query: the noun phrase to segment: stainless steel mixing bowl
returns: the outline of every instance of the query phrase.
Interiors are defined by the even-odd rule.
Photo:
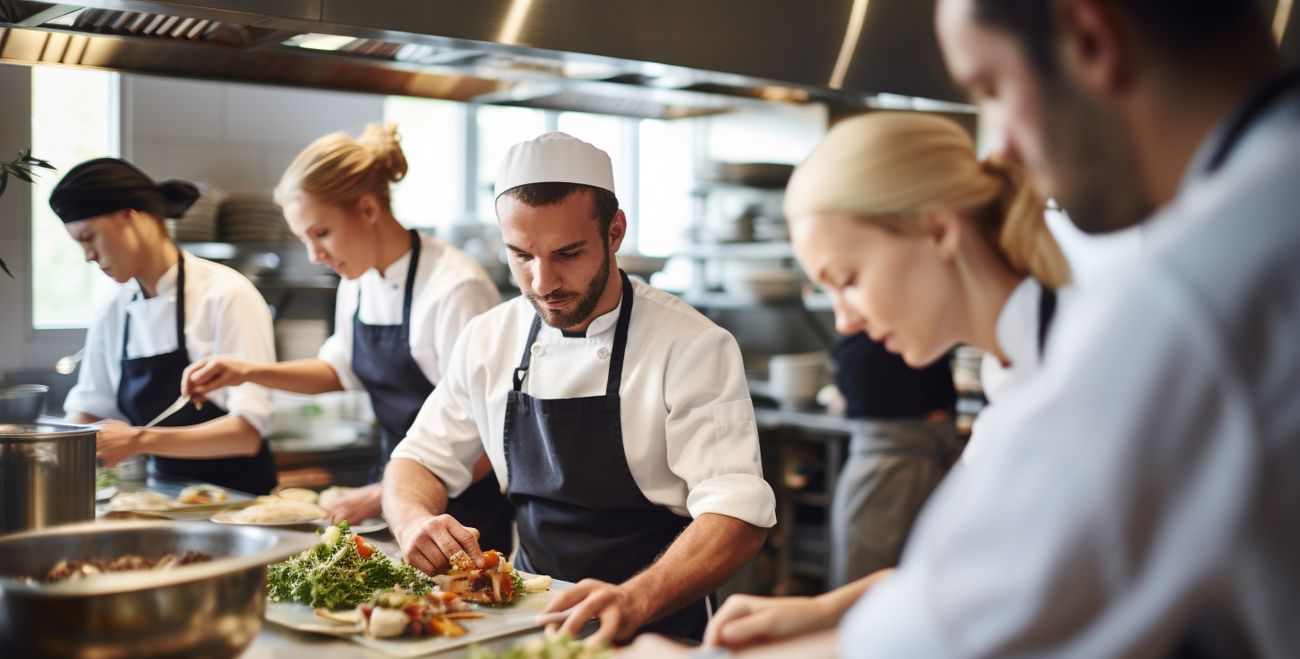
[[[31,384],[21,384],[5,387],[0,387],[0,423],[17,424],[28,424],[35,423],[44,408],[45,402],[49,389],[47,385]]]
[[[225,525],[203,522],[137,521],[75,523],[0,538],[0,657],[234,657],[247,647],[260,631],[264,612],[266,565],[294,555],[318,541],[313,534],[258,527]],[[191,550],[207,553],[215,560],[163,570],[114,573],[53,584],[30,583],[26,576],[42,576],[62,559],[114,558],[127,553],[156,558],[168,552],[182,553]]]

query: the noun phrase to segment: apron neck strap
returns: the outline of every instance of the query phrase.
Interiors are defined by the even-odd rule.
[[[418,232],[414,229],[409,229],[411,244],[411,254],[408,265],[408,271],[406,276],[403,299],[402,326],[409,327],[414,285],[418,268],[421,248],[421,243]],[[357,303],[354,312],[354,320],[358,320],[361,306],[361,286],[357,287]]]
[[[403,317],[402,322],[403,326],[409,327],[413,295],[413,291],[418,267],[421,248],[421,243],[419,235],[415,229],[409,230],[411,242],[411,252],[405,284],[403,302]]]
[[[622,284],[622,290],[621,307],[610,357],[610,365],[606,392],[607,396],[617,395],[619,391],[633,303],[633,290],[630,280],[624,271],[620,268],[619,272]]]
[[[177,247],[178,258],[177,267],[177,308],[175,316],[178,347],[183,349],[185,345],[185,284],[184,253]],[[121,353],[123,359],[127,359],[127,347],[129,343],[130,331],[129,312],[124,317],[123,339]],[[138,297],[137,293],[131,297],[133,301]]]
[[[616,328],[607,382],[606,395],[617,395],[619,391],[633,303],[633,290],[630,280],[624,271],[619,269],[622,288],[621,306]],[[519,365],[514,371],[513,376],[514,391],[518,392],[522,391],[522,385],[530,366],[533,346],[541,326],[540,316],[535,314]]]

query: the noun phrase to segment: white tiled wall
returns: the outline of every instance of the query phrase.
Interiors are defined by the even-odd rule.
[[[357,135],[368,122],[383,120],[383,98],[379,96],[243,84],[182,80],[130,74],[123,79],[129,135],[124,135],[124,155],[156,178],[179,178],[211,184],[229,191],[271,191],[283,170],[301,149],[318,137],[341,129]]]

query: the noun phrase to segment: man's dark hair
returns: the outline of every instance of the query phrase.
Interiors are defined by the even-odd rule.
[[[592,195],[594,215],[599,223],[602,238],[608,239],[610,226],[619,208],[619,203],[613,192],[605,189],[583,184],[556,182],[544,182],[521,185],[510,189],[503,193],[532,208],[544,207],[558,204],[573,194],[588,190]]]
[[[1172,62],[1184,61],[1194,64],[1232,63],[1234,52],[1220,48],[1244,38],[1268,38],[1268,24],[1263,0],[1105,0],[1126,17],[1145,46]],[[979,21],[1008,31],[1023,47],[1039,74],[1050,79],[1057,73],[1057,62],[1053,47],[1055,32],[1051,0],[974,0],[974,14]]]

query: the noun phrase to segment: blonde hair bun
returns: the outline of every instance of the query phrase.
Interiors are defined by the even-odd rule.
[[[285,171],[276,187],[274,194],[277,202],[283,205],[297,196],[308,195],[315,199],[343,207],[352,207],[363,195],[372,194],[387,208],[391,203],[391,184],[402,180],[409,170],[396,125],[370,123],[356,140],[342,131],[323,136],[314,141],[299,154]]]

